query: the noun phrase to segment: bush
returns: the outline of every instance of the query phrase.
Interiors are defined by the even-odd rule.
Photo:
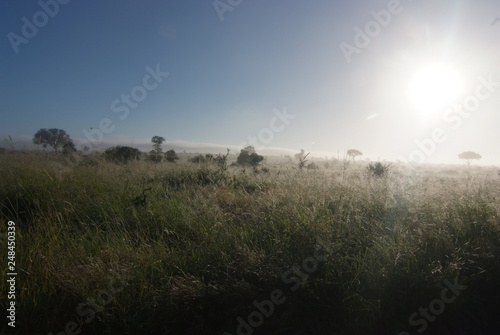
[[[173,149],[170,150],[168,150],[165,154],[165,159],[169,162],[173,163],[180,158],[178,156],[176,153]]]
[[[243,165],[257,166],[264,158],[264,157],[255,153],[248,154],[250,153],[243,151],[242,151],[238,157],[237,160],[238,164]]]
[[[126,146],[116,146],[107,149],[104,151],[103,156],[105,159],[116,163],[123,164],[130,162],[133,160],[138,160],[140,156],[140,152],[138,149]]]
[[[71,141],[67,141],[63,146],[63,154],[66,156],[72,155],[73,154],[77,152],[77,151],[73,142]]]
[[[241,150],[240,154],[237,158],[237,163],[240,165],[245,165],[256,166],[265,158],[262,156],[257,154],[253,148],[253,147],[249,146]]]
[[[227,149],[227,153],[225,155],[219,154],[215,156],[211,154],[207,154],[204,156],[200,154],[196,156],[189,159],[190,162],[195,163],[212,163],[216,165],[221,171],[226,171],[227,169],[227,159],[229,155],[229,149]]]
[[[154,150],[151,150],[148,156],[147,155],[147,159],[151,161],[156,163],[160,163],[162,160],[162,155],[160,154],[158,154],[158,152]]]
[[[388,164],[383,164],[380,162],[372,163],[371,161],[367,167],[368,172],[373,176],[377,177],[381,177],[385,175],[389,172],[391,166],[388,162]]]

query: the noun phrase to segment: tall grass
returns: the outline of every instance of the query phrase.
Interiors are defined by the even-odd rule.
[[[469,288],[429,326],[428,334],[454,334],[458,331],[485,333],[493,328],[499,306],[500,252],[500,177],[483,169],[474,171],[458,168],[443,170],[432,168],[409,171],[395,165],[387,176],[377,178],[369,175],[361,162],[344,171],[341,166],[316,170],[297,170],[290,166],[268,166],[269,172],[231,167],[225,172],[210,164],[134,162],[120,166],[94,157],[70,162],[62,157],[18,153],[0,155],[0,214],[2,236],[6,236],[6,221],[13,220],[17,224],[18,308],[17,333],[59,333],[70,320],[76,322],[85,334],[211,334],[236,333],[237,317],[245,319],[255,308],[251,302],[266,300],[274,289],[281,289],[287,298],[254,334],[370,334],[396,334],[404,330],[416,333],[407,321],[410,315],[439,296],[445,279],[453,282],[456,277]],[[319,242],[335,247],[301,285],[299,289],[292,291],[281,275],[315,254]],[[99,294],[117,283],[122,287],[104,304]],[[95,314],[79,315],[77,306],[93,301]],[[147,188],[145,206],[133,203]],[[7,287],[3,280],[0,289],[6,293]],[[8,262],[2,252],[2,265]],[[4,321],[2,331],[8,330]]]

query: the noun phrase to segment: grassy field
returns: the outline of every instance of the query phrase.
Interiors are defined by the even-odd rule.
[[[440,167],[422,166],[412,169],[394,163],[387,176],[373,177],[366,172],[366,162],[351,163],[344,172],[341,164],[333,162],[328,168],[318,161],[319,169],[299,170],[294,162],[281,161],[262,163],[268,170],[234,167],[222,172],[210,164],[194,164],[181,159],[176,164],[139,161],[123,165],[113,164],[93,156],[72,160],[60,156],[29,153],[0,154],[0,212],[2,247],[6,251],[7,221],[16,223],[17,313],[15,333],[3,320],[0,333],[38,334],[313,334],[498,334],[500,303],[500,179],[493,168],[457,166]],[[6,309],[7,281],[1,282],[2,309]],[[7,252],[1,252],[2,267],[7,274]]]

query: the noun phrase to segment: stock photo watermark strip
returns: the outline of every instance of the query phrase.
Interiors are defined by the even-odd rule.
[[[7,226],[7,250],[8,248],[7,257],[7,272],[6,274],[8,286],[7,284],[8,289],[7,293],[8,303],[7,313],[8,325],[10,327],[15,328],[16,318],[16,281],[17,277],[16,264],[16,224],[12,221],[8,221]]]

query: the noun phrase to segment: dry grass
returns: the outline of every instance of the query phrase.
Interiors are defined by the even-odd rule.
[[[416,332],[407,322],[410,315],[439,295],[444,280],[458,278],[469,287],[429,328],[428,333],[450,334],[459,329],[484,331],[491,328],[499,307],[500,245],[500,179],[492,168],[420,167],[414,172],[395,164],[387,177],[371,178],[362,163],[351,164],[345,174],[341,166],[301,171],[286,163],[268,164],[269,172],[254,173],[252,169],[232,168],[223,173],[210,165],[134,162],[125,166],[108,163],[97,157],[69,160],[59,156],[15,153],[0,155],[0,217],[3,237],[7,220],[14,220],[18,228],[17,245],[19,320],[19,333],[59,333],[70,320],[81,324],[84,333],[149,334],[209,334],[236,333],[238,315],[245,319],[255,308],[251,302],[267,299],[274,289],[281,289],[288,298],[254,333],[279,334],[303,332],[307,334],[395,334],[406,329]],[[314,254],[320,240],[335,248],[293,293],[281,275]],[[99,291],[120,280],[123,290],[113,294],[111,303],[96,305],[92,320],[76,310],[79,304],[95,300]],[[145,206],[134,205],[132,200],[149,187]],[[5,280],[0,289],[6,291]]]

